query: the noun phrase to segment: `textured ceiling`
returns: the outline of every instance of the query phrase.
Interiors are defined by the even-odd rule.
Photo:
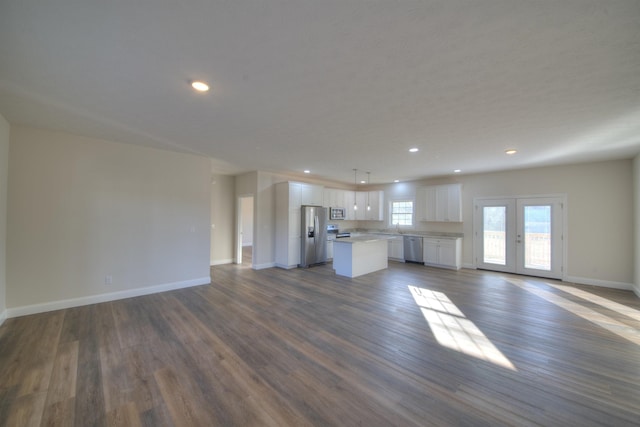
[[[352,183],[354,168],[371,172],[372,183],[452,174],[454,168],[467,173],[630,157],[640,152],[640,2],[636,0],[444,1],[339,0],[306,1],[116,0],[3,0],[0,4],[0,113],[12,123],[52,129],[117,141],[211,156],[218,173],[237,173],[254,169],[295,174],[309,168],[315,177]],[[213,90],[205,94],[194,93],[187,84],[192,78],[210,81]],[[518,148],[516,156],[504,156],[505,148]],[[413,145],[421,150],[414,155],[406,152]]]

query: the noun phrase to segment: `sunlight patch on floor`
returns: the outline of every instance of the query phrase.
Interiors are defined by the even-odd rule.
[[[640,311],[616,302],[583,290],[565,285],[560,285],[549,283],[546,284],[560,290],[601,306],[636,320],[640,321]]]
[[[518,287],[542,298],[576,315],[601,327],[637,345],[640,345],[640,330],[623,323],[578,303],[569,300],[552,292],[542,289],[518,279],[508,279],[508,282]]]
[[[413,286],[407,286],[422,312],[439,344],[443,346],[515,371],[515,367],[491,342],[473,322],[469,320],[449,298],[443,293]]]

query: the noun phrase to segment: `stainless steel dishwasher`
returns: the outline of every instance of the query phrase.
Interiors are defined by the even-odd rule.
[[[414,262],[423,263],[423,238],[415,236],[404,236],[403,239],[404,252],[404,256],[405,262]]]

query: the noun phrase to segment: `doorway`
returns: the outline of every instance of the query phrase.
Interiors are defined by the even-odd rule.
[[[236,264],[246,264],[252,267],[253,263],[253,254],[254,244],[253,239],[254,235],[253,231],[254,217],[254,196],[239,196],[237,204],[237,225],[236,248]]]
[[[476,199],[474,214],[475,263],[477,268],[543,277],[561,279],[563,274],[564,247],[563,243],[564,229],[564,197],[516,197],[514,198],[488,199]]]

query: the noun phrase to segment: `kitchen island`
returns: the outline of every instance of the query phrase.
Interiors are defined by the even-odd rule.
[[[388,268],[388,241],[393,236],[369,235],[347,238],[342,238],[334,240],[333,267],[337,275],[354,278],[366,274]]]

